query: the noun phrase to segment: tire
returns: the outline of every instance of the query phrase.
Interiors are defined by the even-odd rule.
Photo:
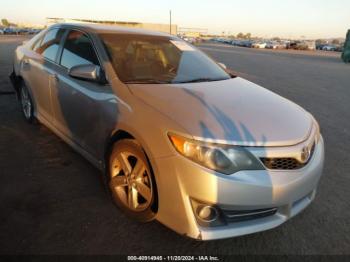
[[[155,181],[150,164],[141,146],[134,139],[126,139],[116,142],[113,146],[109,158],[107,173],[106,185],[109,192],[114,203],[130,217],[140,222],[148,222],[154,220],[157,210],[158,203],[156,182]]]
[[[35,122],[34,109],[34,105],[33,100],[26,86],[22,80],[21,85],[19,92],[19,96],[20,100],[21,110],[25,119],[28,123],[34,124]]]

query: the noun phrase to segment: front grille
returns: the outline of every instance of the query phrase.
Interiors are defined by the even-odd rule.
[[[267,169],[276,170],[296,170],[300,169],[304,167],[309,163],[313,156],[315,149],[316,144],[314,144],[310,152],[309,160],[307,162],[303,163],[294,158],[259,158]]]
[[[241,222],[245,221],[258,219],[267,217],[276,214],[277,210],[277,208],[269,208],[269,209],[249,210],[238,211],[228,210],[223,210],[223,212],[225,219],[228,223]]]
[[[282,170],[294,170],[303,168],[307,163],[302,163],[297,160],[293,158],[261,158],[261,160],[265,166],[265,167],[269,169]]]

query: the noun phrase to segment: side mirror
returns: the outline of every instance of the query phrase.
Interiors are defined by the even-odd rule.
[[[100,67],[95,65],[86,64],[84,65],[79,65],[72,67],[69,71],[69,76],[79,79],[89,81],[105,84],[106,83],[106,79],[104,73]]]
[[[225,70],[227,69],[227,66],[226,65],[222,63],[219,63],[217,64]]]

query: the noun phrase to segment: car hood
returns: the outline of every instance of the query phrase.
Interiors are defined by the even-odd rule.
[[[220,143],[248,146],[287,146],[297,144],[307,139],[311,131],[312,125],[312,116],[299,106],[284,98],[266,89],[241,78],[237,77],[229,80],[209,82],[182,84],[138,84],[128,85],[132,93],[149,105],[171,118],[188,131],[193,138]]]

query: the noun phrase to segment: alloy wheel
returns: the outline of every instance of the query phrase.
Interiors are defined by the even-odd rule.
[[[26,88],[22,87],[24,88],[21,88],[21,100],[22,110],[26,119],[30,119],[32,116],[32,103],[28,92]]]
[[[141,158],[130,152],[119,152],[112,160],[110,168],[110,179],[109,186],[113,194],[115,194],[125,207],[134,212],[141,212],[146,210],[151,205],[153,197],[153,190],[151,176],[146,164]]]

